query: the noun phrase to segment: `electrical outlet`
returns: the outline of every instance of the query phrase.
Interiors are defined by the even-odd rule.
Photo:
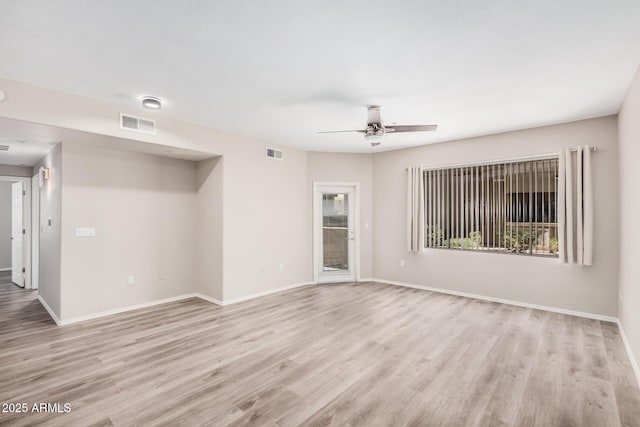
[[[405,266],[405,260],[400,260],[400,266],[403,267]]]
[[[282,271],[284,270],[284,264],[280,263],[279,266],[279,270]]]
[[[127,279],[127,284],[131,285],[134,284],[135,284],[135,276],[131,275],[129,275]]]

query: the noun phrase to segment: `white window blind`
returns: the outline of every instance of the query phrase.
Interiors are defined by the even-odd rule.
[[[432,248],[504,252],[535,255],[558,256],[558,236],[556,215],[558,158],[485,164],[428,170],[423,171],[425,210],[425,247]]]

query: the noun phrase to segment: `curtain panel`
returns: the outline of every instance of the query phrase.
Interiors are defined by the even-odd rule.
[[[574,151],[569,148],[562,150],[559,157],[558,188],[558,232],[559,258],[561,263],[584,265],[592,265],[593,257],[593,188],[591,158],[591,146],[581,146]]]
[[[424,182],[422,174],[422,168],[418,166],[408,168],[407,179],[407,205],[406,218],[407,250],[410,252],[419,252],[424,246]]]

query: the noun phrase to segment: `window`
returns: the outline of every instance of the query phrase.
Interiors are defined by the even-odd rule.
[[[490,164],[428,170],[424,170],[425,230],[425,247],[526,254],[533,255],[557,256],[558,248],[556,211],[558,158]]]

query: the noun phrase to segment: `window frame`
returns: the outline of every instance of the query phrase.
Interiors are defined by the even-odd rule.
[[[498,160],[492,160],[440,166],[421,166],[422,182],[424,189],[423,215],[424,213],[423,229],[424,243],[420,252],[426,252],[432,249],[440,249],[452,251],[514,255],[541,258],[554,259],[559,259],[559,252],[557,248],[554,252],[551,252],[551,240],[554,239],[557,243],[558,237],[558,219],[557,204],[558,190],[559,154],[554,153],[550,154]],[[528,163],[530,172],[537,165],[539,161],[550,161],[548,170],[549,180],[553,182],[549,187],[546,192],[549,196],[549,203],[552,198],[555,202],[553,211],[550,203],[547,215],[556,220],[547,222],[537,221],[531,213],[537,211],[537,206],[533,205],[533,201],[529,200],[530,217],[528,222],[519,222],[507,221],[513,213],[504,213],[502,221],[512,224],[529,224],[529,231],[533,227],[552,230],[555,230],[555,236],[550,232],[547,244],[543,244],[543,248],[549,248],[550,253],[541,253],[540,250],[534,250],[534,244],[529,236],[529,249],[523,252],[506,247],[501,243],[496,247],[489,246],[481,248],[468,248],[462,243],[459,247],[443,246],[429,246],[427,239],[427,228],[435,223],[428,223],[428,203],[429,191],[427,188],[427,173],[431,172],[444,171],[449,172],[456,169],[461,170],[461,169],[470,170],[473,168],[490,168],[501,167],[509,165]],[[450,232],[451,223],[444,223],[448,229],[444,234],[448,236],[447,241],[449,241],[453,238]],[[540,194],[541,192],[530,188],[528,194],[530,198],[532,194]],[[509,203],[513,203],[512,200],[514,194],[520,194],[516,191],[510,191]],[[469,180],[472,189],[477,184],[474,180]],[[455,237],[455,239],[470,239],[470,237]],[[451,206],[451,200],[448,200],[449,205],[446,209],[453,209]],[[452,218],[453,213],[447,213],[446,216]],[[468,216],[468,212],[466,209],[462,211]],[[513,228],[508,233],[513,236]],[[463,224],[463,228],[466,232],[468,229]],[[537,179],[537,168],[534,173]],[[484,245],[484,238],[480,236]],[[504,237],[498,237],[498,242],[499,240]],[[505,193],[505,204],[507,199]],[[503,236],[499,232],[498,236]],[[471,216],[475,215],[471,212]]]

